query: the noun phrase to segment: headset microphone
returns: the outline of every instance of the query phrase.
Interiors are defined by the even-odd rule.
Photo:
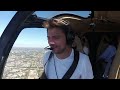
[[[52,50],[54,49],[52,48],[51,46],[50,48],[46,48]]]
[[[53,50],[53,48],[49,46],[48,46],[43,49],[46,49]]]

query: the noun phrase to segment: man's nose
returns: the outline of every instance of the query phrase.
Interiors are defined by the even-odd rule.
[[[55,43],[53,38],[49,38],[48,41],[48,42],[50,45],[55,44]]]

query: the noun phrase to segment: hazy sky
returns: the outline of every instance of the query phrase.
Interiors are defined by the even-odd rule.
[[[19,47],[40,47],[44,48],[44,47],[48,46],[47,37],[46,29],[40,28],[25,28],[27,29],[23,29],[22,31],[15,42],[14,46]],[[46,18],[50,18],[58,14],[62,13],[66,13],[71,12],[72,14],[76,14],[81,16],[86,17],[90,14],[90,11],[38,11],[34,13],[36,14],[40,17]],[[5,28],[14,15],[15,15],[16,11],[0,11],[0,37],[3,32]]]

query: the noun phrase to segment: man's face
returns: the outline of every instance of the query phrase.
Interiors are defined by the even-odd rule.
[[[53,48],[53,52],[56,54],[60,54],[61,53],[65,51],[63,50],[65,50],[67,45],[66,42],[66,37],[62,30],[59,29],[61,28],[50,28],[52,29],[48,29],[47,38],[48,36],[48,41],[49,45]]]

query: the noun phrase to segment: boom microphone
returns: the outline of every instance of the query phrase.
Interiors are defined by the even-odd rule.
[[[50,48],[46,48],[52,50],[54,49],[52,48],[51,46]]]
[[[53,48],[49,46],[48,46],[43,49],[46,49],[53,50]]]

